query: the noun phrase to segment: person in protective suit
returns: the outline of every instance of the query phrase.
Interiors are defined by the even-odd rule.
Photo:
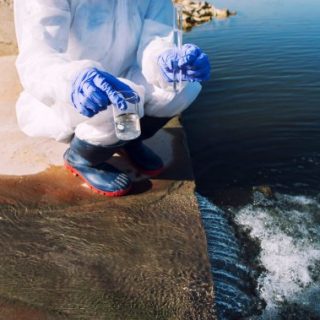
[[[185,110],[197,97],[201,89],[200,81],[209,79],[210,65],[207,56],[196,45],[186,44],[180,52],[174,48],[172,31],[173,7],[171,0],[28,0],[14,0],[16,33],[19,47],[19,54],[16,65],[24,89],[16,104],[18,123],[22,131],[32,137],[49,137],[58,141],[70,143],[70,147],[63,156],[67,168],[81,177],[94,191],[109,196],[118,196],[126,194],[130,190],[131,182],[128,176],[106,162],[116,152],[122,149],[136,166],[143,172],[152,176],[161,172],[163,165],[162,159],[142,142],[154,135],[169,119]],[[120,141],[115,134],[113,115],[111,105],[126,109],[125,97],[118,92],[136,92],[142,133],[138,139],[128,142]],[[178,93],[172,90],[172,82],[176,80],[174,74],[181,74],[184,81],[182,88]]]

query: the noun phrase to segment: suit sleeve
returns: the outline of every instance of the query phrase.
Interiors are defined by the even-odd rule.
[[[101,68],[100,64],[94,61],[88,60],[70,60],[66,52],[67,51],[71,20],[71,15],[70,4],[68,0],[15,0],[14,4],[16,32],[19,48],[19,54],[16,64],[22,85],[27,92],[46,105],[51,106],[58,100],[70,103],[71,84],[76,74],[85,68],[92,67]]]
[[[164,51],[173,47],[173,34],[172,30],[173,18],[173,6],[171,0],[165,0],[161,1],[151,1],[145,19],[138,52],[138,63],[144,77],[149,83],[163,89],[167,89],[170,85],[162,77],[157,61],[159,55]]]

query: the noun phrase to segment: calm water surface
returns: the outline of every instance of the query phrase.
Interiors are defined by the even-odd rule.
[[[226,7],[238,11],[238,15],[227,20],[222,20],[201,26],[186,36],[185,41],[197,43],[209,54],[213,68],[211,81],[205,84],[202,95],[183,117],[187,128],[190,145],[199,191],[207,196],[216,196],[218,191],[225,190],[250,188],[254,185],[267,184],[288,192],[319,192],[320,162],[320,0],[286,0],[280,1],[219,0],[214,2],[217,7]]]
[[[238,11],[238,15],[226,20],[217,20],[197,28],[185,36],[185,42],[195,42],[209,54],[212,64],[212,79],[205,84],[201,96],[184,115],[183,119],[187,132],[196,179],[198,192],[225,210],[225,217],[204,198],[199,198],[211,257],[219,304],[220,319],[240,319],[239,315],[232,316],[232,308],[246,309],[245,303],[233,306],[230,297],[241,290],[241,276],[239,272],[234,276],[228,255],[233,254],[233,258],[247,256],[247,265],[255,271],[257,296],[265,301],[266,306],[262,314],[252,319],[320,319],[320,111],[320,0],[215,0],[214,5]],[[236,244],[222,255],[220,248],[233,239],[232,230],[222,220],[227,219],[231,224],[240,244],[238,250]],[[258,192],[253,192],[253,186],[270,185],[274,195],[269,198]],[[217,220],[223,229],[217,228]],[[244,238],[239,234],[247,234]]]

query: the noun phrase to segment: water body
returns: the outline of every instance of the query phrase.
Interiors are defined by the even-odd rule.
[[[264,311],[253,319],[319,319],[320,281],[320,106],[320,2],[316,0],[218,0],[213,3],[218,7],[226,7],[237,11],[238,15],[227,20],[216,20],[195,29],[185,37],[185,41],[196,43],[209,54],[212,64],[212,79],[204,85],[203,93],[197,101],[184,115],[184,124],[187,130],[198,190],[205,201],[210,200],[205,206],[209,211],[203,214],[207,235],[213,232],[220,213],[211,207],[213,202],[220,207],[232,229],[224,229],[231,238],[235,237],[241,249],[245,248],[247,264],[255,276],[257,295],[267,303]],[[267,185],[273,191],[269,195],[253,191],[255,186]],[[218,254],[219,250],[207,236],[211,252]],[[219,267],[213,273],[218,280]],[[222,303],[219,310],[226,311]],[[253,247],[245,241],[254,243]]]

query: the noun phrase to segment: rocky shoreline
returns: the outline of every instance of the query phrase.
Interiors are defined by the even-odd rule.
[[[236,15],[236,12],[228,9],[218,9],[212,4],[206,1],[200,1],[180,0],[176,0],[175,3],[182,5],[183,9],[183,25],[185,30],[191,30],[195,26],[205,23],[215,18],[226,18],[230,16]]]

